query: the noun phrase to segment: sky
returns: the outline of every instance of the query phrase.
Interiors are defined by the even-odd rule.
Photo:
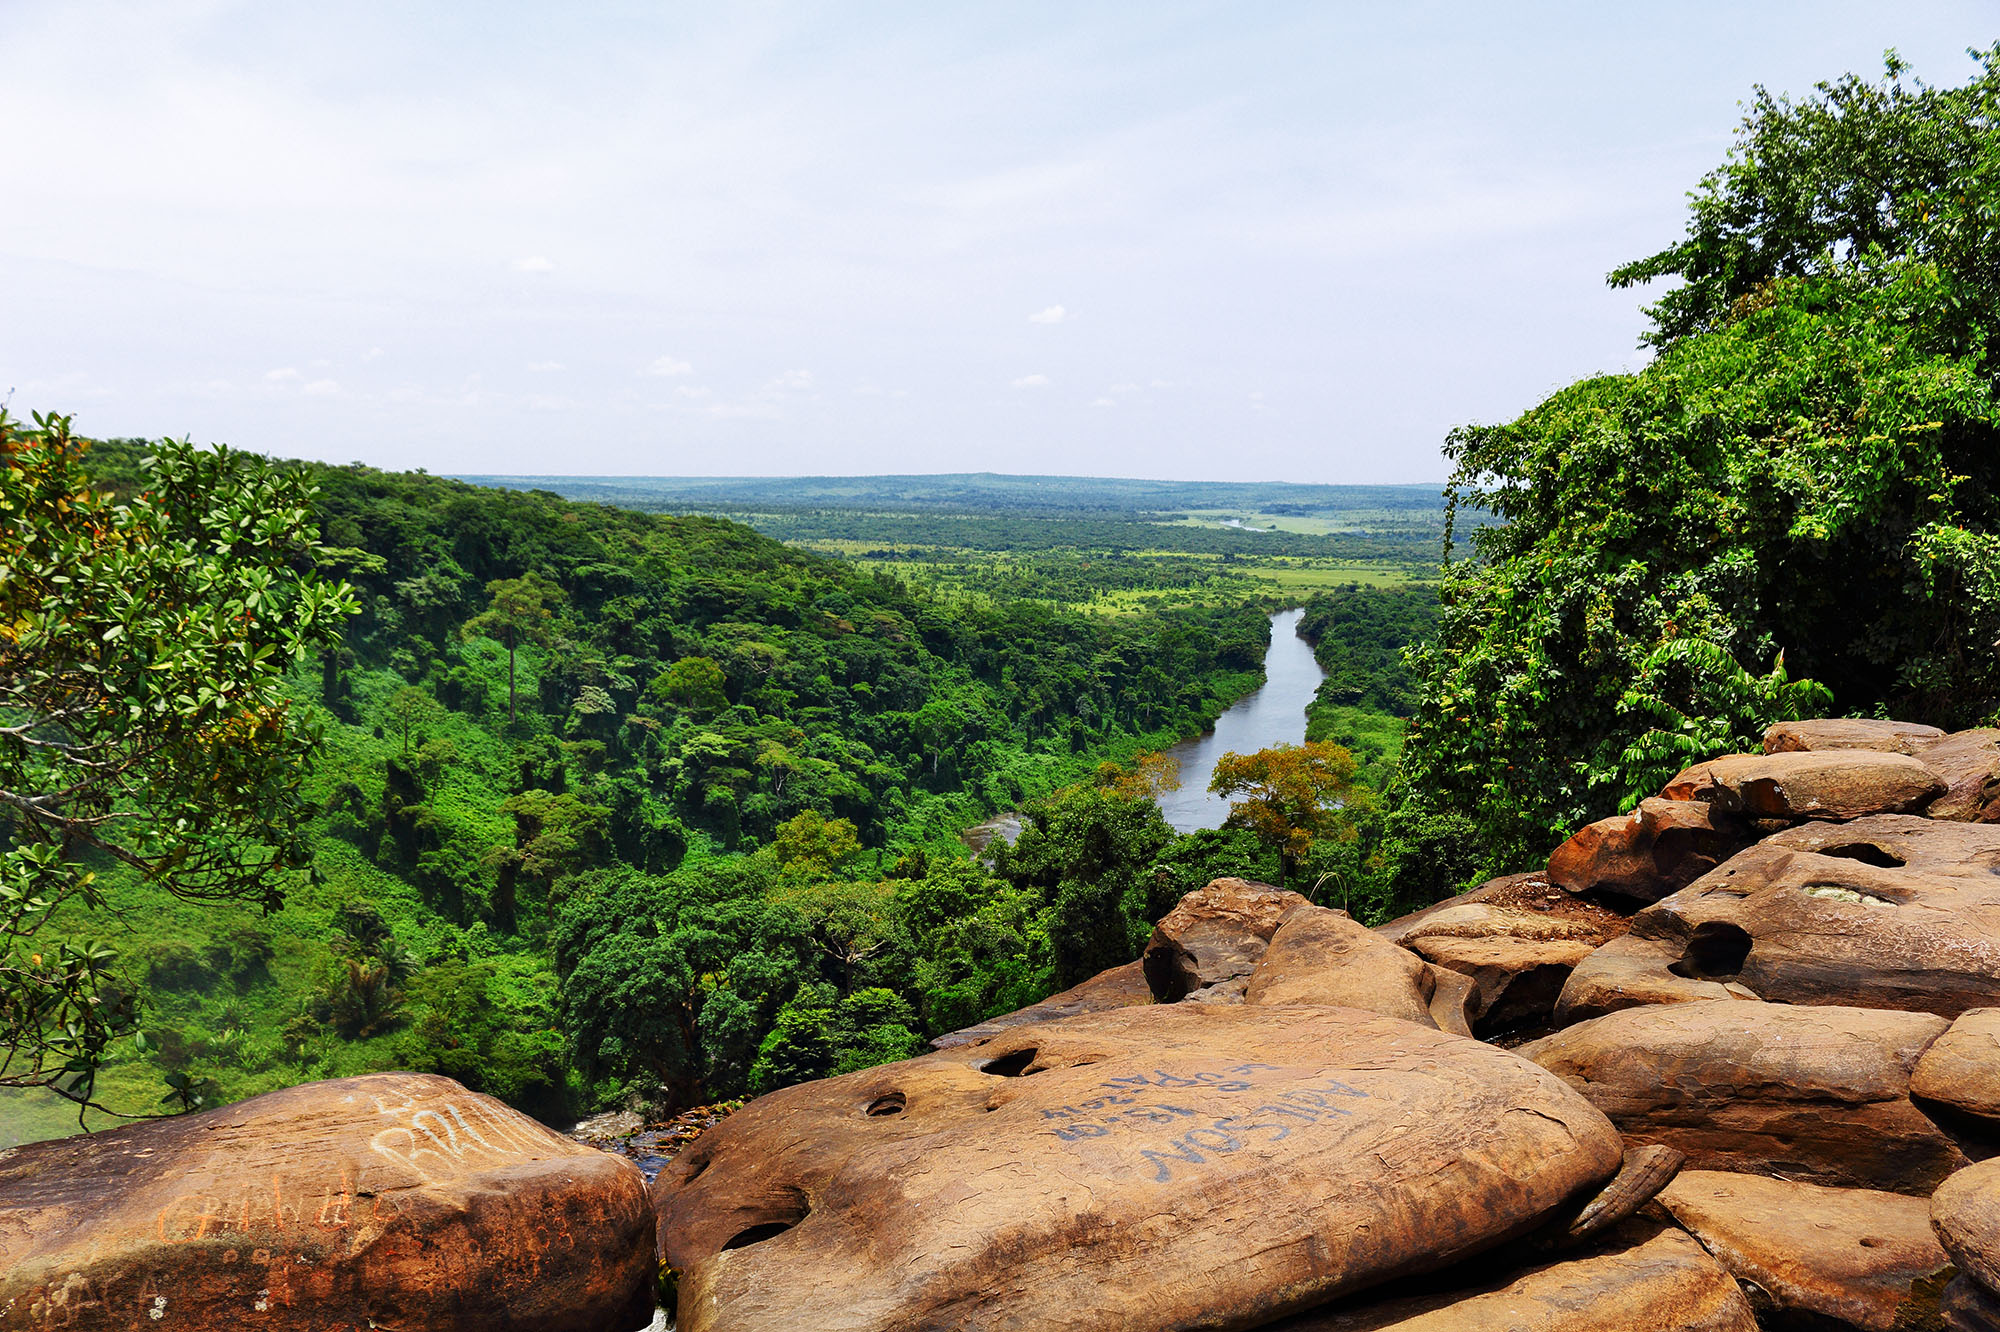
[[[1578,376],[1638,368],[1645,292],[1607,290],[1604,273],[1679,237],[1687,190],[1722,159],[1753,84],[1796,93],[1849,70],[1873,74],[1892,45],[1936,85],[1970,77],[1966,48],[2000,41],[2000,2],[1603,4],[1247,3],[454,3],[0,0],[0,391],[15,416],[58,410],[90,436],[190,437],[282,456],[456,473],[766,475],[981,471],[1256,481],[1433,482],[1447,472],[1438,449],[1453,425],[1507,420]]]

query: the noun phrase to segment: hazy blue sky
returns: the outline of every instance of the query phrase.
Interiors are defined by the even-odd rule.
[[[985,470],[1228,479],[1415,481],[1443,476],[1437,445],[1453,423],[1507,418],[1577,375],[1635,366],[1640,294],[1606,290],[1602,273],[1679,235],[1684,193],[1721,155],[1752,83],[1798,92],[1850,68],[1873,73],[1892,44],[1936,84],[1968,77],[1964,47],[2000,39],[1996,3],[1408,4],[1391,3],[583,4],[0,0],[0,391],[14,408],[70,411],[90,434],[190,435],[276,454],[463,472],[759,474]]]

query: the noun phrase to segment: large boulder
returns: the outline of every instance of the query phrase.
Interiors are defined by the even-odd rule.
[[[1428,1005],[1436,985],[1427,966],[1417,956],[1381,938],[1340,911],[1307,906],[1292,913],[1275,932],[1250,977],[1244,999],[1250,1004],[1344,1006],[1435,1027]]]
[[[1658,1202],[1775,1315],[1816,1316],[1844,1326],[1879,1332],[1935,1320],[1939,1296],[1952,1263],[1932,1233],[1928,1200],[1876,1191],[1834,1188],[1727,1172],[1683,1171],[1658,1196]]]
[[[1729,1274],[1688,1235],[1657,1223],[1629,1222],[1616,1233],[1614,1242],[1596,1251],[1472,1285],[1370,1302],[1364,1297],[1278,1324],[1271,1332],[1633,1332],[1757,1332],[1753,1311]]]
[[[1672,779],[1660,794],[1665,800],[1707,802],[1723,813],[1751,819],[1773,819],[1791,822],[1809,819],[1844,821],[1872,814],[1913,812],[1943,792],[1946,784],[1915,757],[1874,750],[1834,750],[1727,756],[1695,764]]]
[[[1887,720],[1865,719],[1812,719],[1776,724],[1767,729],[1762,740],[1762,750],[1768,754],[1794,752],[1838,750],[1874,750],[1915,756],[1944,738],[1946,733],[1934,726]]]
[[[643,1328],[652,1313],[654,1217],[635,1165],[564,1138],[501,1103],[435,1075],[379,1074],[294,1087],[197,1114],[22,1147],[0,1155],[0,1328],[176,1327],[312,1330],[387,1327],[458,1332]]]
[[[1955,1017],[1969,1008],[2000,1004],[2000,838],[2000,827],[1943,822],[1912,816],[1880,815],[1841,824],[1810,823],[1776,833],[1633,918],[1630,935],[1577,966],[1558,1012],[1581,1018],[1628,1001],[1662,1002],[1703,997],[1705,983],[1772,1001],[1904,1009]]]
[[[1629,917],[1591,900],[1577,897],[1555,886],[1541,873],[1524,873],[1494,879],[1470,891],[1375,927],[1373,931],[1387,939],[1407,946],[1424,937],[1505,938],[1542,941],[1567,940],[1601,944],[1626,932]]]
[[[1033,1005],[934,1038],[930,1043],[936,1050],[983,1041],[1013,1027],[1123,1007],[1151,1004],[1154,999],[1141,962],[1135,961],[1108,970]]]
[[[1452,971],[1468,977],[1472,983],[1461,1009],[1473,1034],[1487,1036],[1548,1022],[1571,971],[1594,951],[1592,943],[1578,940],[1539,940],[1502,937],[1470,938],[1426,934],[1408,946],[1431,965],[1432,972]]]
[[[1917,757],[1945,785],[1945,790],[1924,811],[1935,819],[1985,823],[2000,820],[2000,729],[1982,728],[1950,734],[1919,751]]]
[[[1156,926],[1141,958],[1143,972],[1156,999],[1163,1003],[1179,1002],[1209,987],[1228,987],[1227,999],[1235,1000],[1280,924],[1293,912],[1311,905],[1304,896],[1237,878],[1220,878],[1187,895]]]
[[[1644,799],[1635,810],[1589,824],[1561,844],[1548,860],[1548,881],[1572,893],[1598,892],[1651,903],[1697,879],[1753,840],[1745,823],[1705,800]]]
[[[1930,1221],[1940,1242],[1961,1272],[1979,1284],[1989,1295],[2000,1291],[2000,1157],[1991,1158],[1951,1176],[1933,1194],[1930,1205]]]
[[[1948,1026],[1943,1019],[1919,1013],[1713,1000],[1624,1010],[1582,1023],[1521,1048],[1520,1052],[1562,1076],[1612,1119],[1632,1143],[1664,1143],[1686,1153],[1693,1168],[1763,1173],[1830,1186],[1924,1193],[1969,1161],[1954,1138],[1910,1101],[1910,1074],[1923,1052]]]
[[[1912,1095],[1983,1120],[2000,1120],[2000,1008],[1968,1010],[1924,1052],[1912,1074]]]
[[[677,1271],[682,1332],[791,1332],[992,1326],[999,1310],[1010,1328],[1178,1329],[1256,1326],[1393,1277],[1440,1268],[1533,1228],[1618,1170],[1622,1148],[1612,1125],[1558,1079],[1508,1051],[1351,1009],[1172,1004],[1097,1013],[1007,1032],[992,1040],[766,1095],[702,1136],[655,1180],[663,1260]]]

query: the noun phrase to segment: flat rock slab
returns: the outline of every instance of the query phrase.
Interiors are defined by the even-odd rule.
[[[1552,885],[1543,873],[1525,873],[1494,879],[1473,890],[1373,928],[1376,933],[1405,946],[1422,937],[1508,937],[1528,939],[1576,939],[1601,944],[1626,932],[1630,911],[1616,911],[1594,901],[1578,897]]]
[[[1707,1171],[1682,1171],[1656,1200],[1739,1280],[1764,1293],[1770,1308],[1781,1313],[1816,1315],[1871,1332],[1883,1332],[1936,1315],[1937,1300],[1952,1263],[1932,1232],[1928,1200],[1876,1191],[1828,1188],[1750,1175]]]
[[[1721,812],[1745,818],[1795,821],[1807,819],[1848,820],[1873,814],[1914,812],[1945,791],[1945,784],[1924,763],[1906,755],[1870,750],[1839,750],[1727,756],[1691,766],[1669,782],[1660,794],[1666,800],[1708,802]]]
[[[1729,1274],[1687,1234],[1655,1224],[1632,1222],[1616,1232],[1621,1242],[1469,1289],[1428,1293],[1354,1307],[1352,1300],[1337,1309],[1307,1314],[1275,1326],[1273,1332],[1671,1332],[1757,1332],[1753,1310]]]
[[[0,1328],[267,1328],[276,1329],[421,1328],[433,1332],[643,1328],[651,1318],[653,1216],[637,1166],[566,1139],[503,1104],[440,1076],[381,1074],[299,1086],[197,1114],[22,1147],[0,1157]]]
[[[1627,1009],[1574,1026],[1519,1050],[1575,1085],[1635,1143],[1661,1142],[1687,1153],[1691,1168],[1764,1173],[1826,1185],[1922,1194],[1969,1162],[1954,1138],[1911,1102],[1910,1074],[1921,1054],[1948,1024],[1928,1014],[1721,1000]]]
[[[988,1328],[1156,1331],[1250,1328],[1396,1276],[1438,1268],[1526,1231],[1613,1175],[1623,1148],[1611,1124],[1559,1079],[1505,1050],[1354,1009],[1178,1004],[1091,1014],[1008,1032],[989,1042],[780,1091],[748,1105],[699,1139],[654,1182],[663,1260],[678,1270],[682,1332],[837,1332]]]
[[[1247,980],[1279,926],[1290,914],[1312,904],[1300,894],[1241,879],[1222,878],[1184,896],[1171,912],[1158,922],[1141,958],[1143,972],[1157,1001],[1175,1003],[1205,988]]]
[[[1435,983],[1423,960],[1356,923],[1342,911],[1307,906],[1290,914],[1275,932],[1249,980],[1244,999],[1248,1004],[1341,1006],[1364,1010],[1430,1027],[1436,1025],[1428,1009]]]
[[[1746,824],[1708,801],[1644,799],[1636,810],[1590,823],[1561,844],[1548,860],[1548,881],[1571,893],[1600,892],[1644,902],[1654,902],[1700,877],[1754,839]]]
[[[1766,754],[1834,750],[1873,750],[1914,756],[1944,738],[1946,733],[1934,726],[1896,721],[1868,719],[1812,719],[1774,724],[1764,734],[1761,746]]]
[[[1154,1003],[1154,998],[1140,962],[1136,961],[1105,971],[1073,987],[1027,1007],[935,1038],[929,1043],[937,1050],[984,1041],[1012,1027],[1062,1019],[1084,1013]]]
[[[1911,1087],[1913,1095],[1943,1104],[1961,1112],[1989,1119],[2000,1119],[2000,1008],[1971,1010],[1965,1013],[1923,1054],[1913,1073]]]
[[[2000,827],[1941,822],[1915,816],[1883,815],[1837,824],[1811,823],[1776,833],[1633,918],[1630,934],[1577,967],[1560,1010],[1577,1017],[1608,1010],[1623,997],[1654,1003],[1693,997],[1708,983],[1776,1002],[1904,1009],[1954,1018],[1968,1009],[2000,1004]]]

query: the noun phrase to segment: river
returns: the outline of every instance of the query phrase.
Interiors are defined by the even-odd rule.
[[[1158,801],[1169,824],[1182,833],[1221,826],[1228,813],[1228,802],[1209,794],[1207,788],[1216,763],[1224,753],[1249,753],[1278,744],[1298,744],[1304,741],[1307,721],[1305,709],[1324,677],[1308,643],[1296,633],[1304,611],[1296,608],[1272,615],[1270,643],[1265,660],[1266,683],[1225,710],[1211,731],[1166,750],[1179,763],[1180,789],[1163,794]]]

